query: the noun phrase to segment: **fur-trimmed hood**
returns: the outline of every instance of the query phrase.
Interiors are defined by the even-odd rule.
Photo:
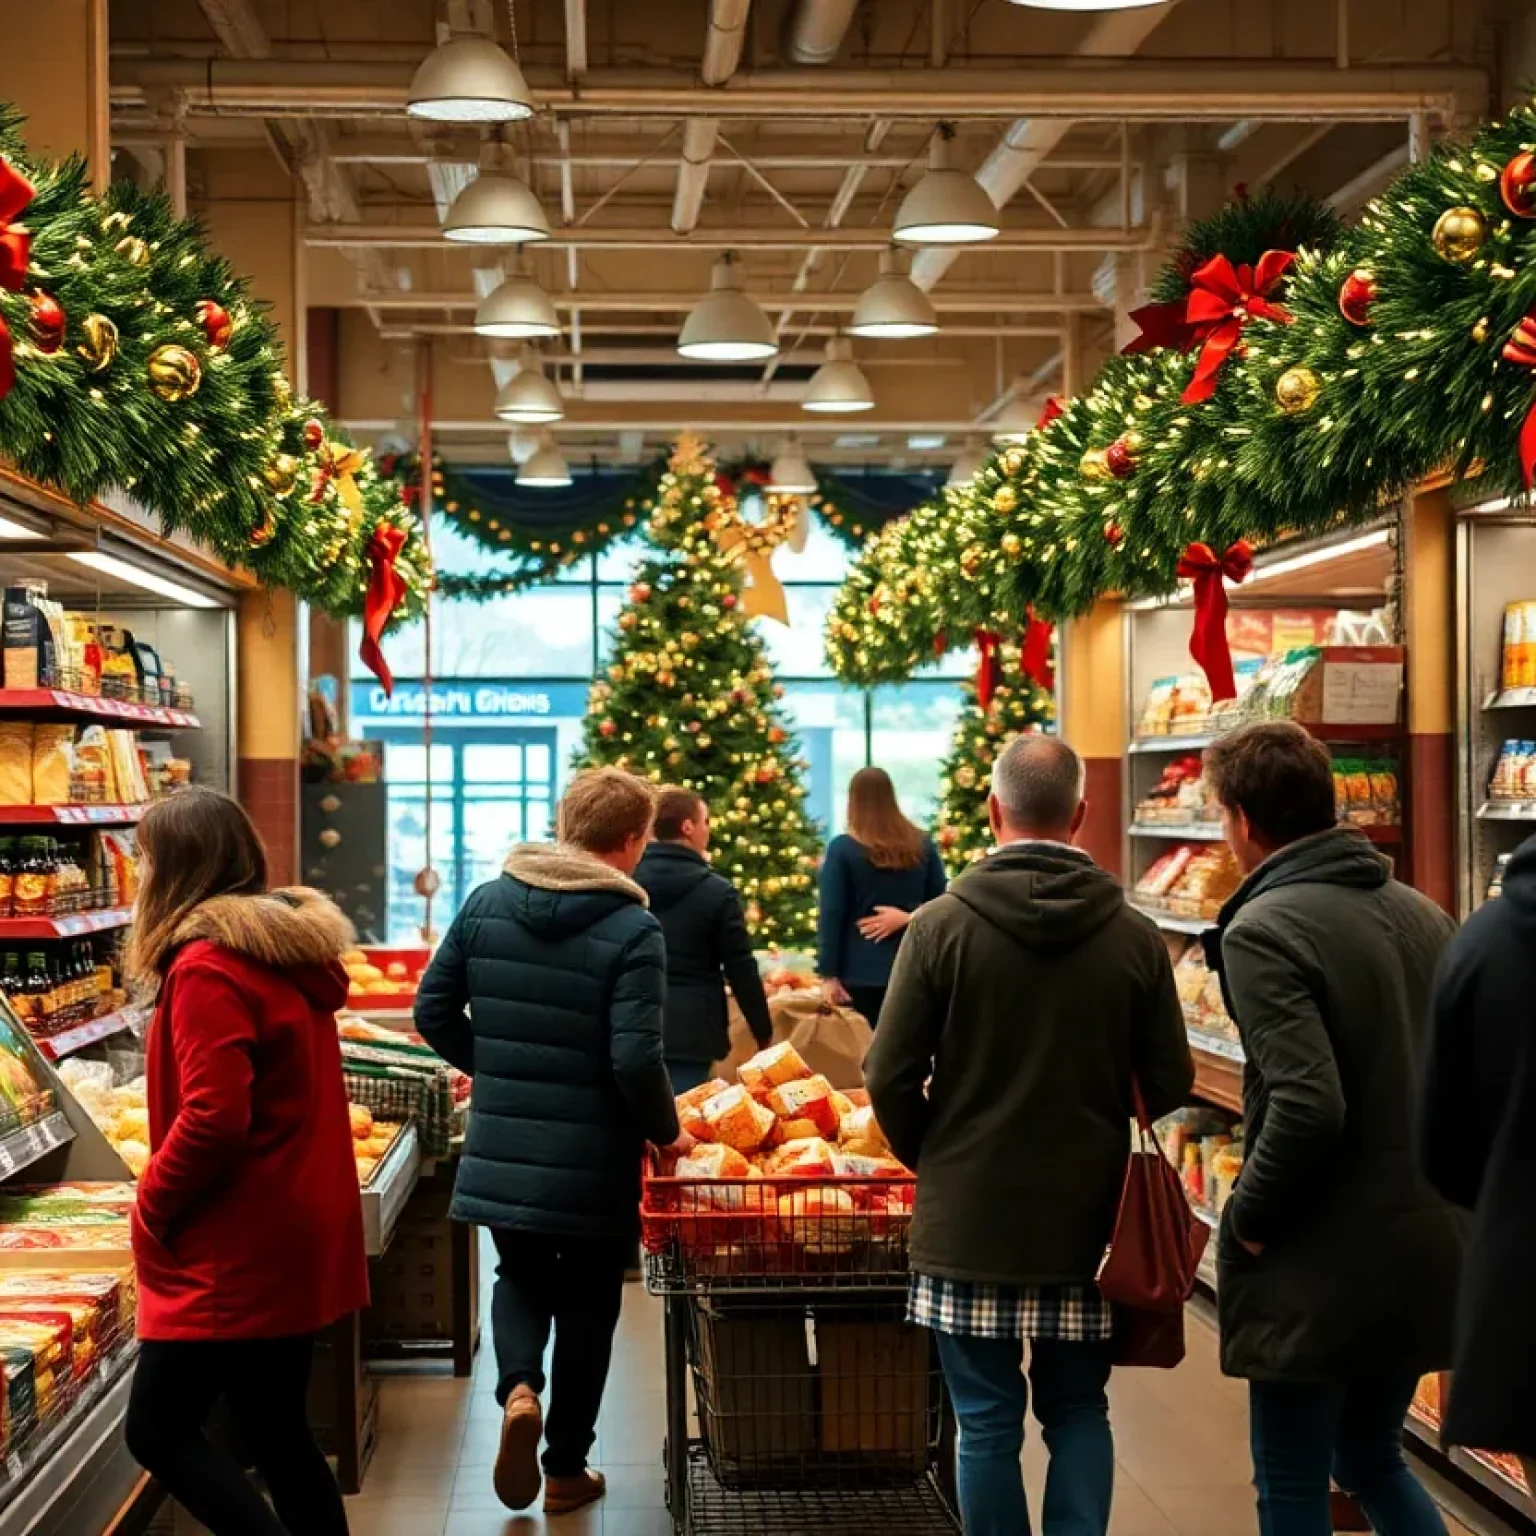
[[[346,976],[338,960],[355,939],[352,925],[336,905],[315,889],[296,887],[256,896],[220,896],[203,903],[188,914],[176,932],[174,943],[179,950],[197,941],[206,941],[245,957],[265,967],[284,972],[318,1006],[331,1012],[345,1004],[347,992]]]
[[[620,907],[630,904],[648,907],[648,897],[640,885],[590,853],[566,844],[523,844],[512,848],[503,867],[503,879],[510,881],[515,891],[517,917],[531,931],[554,938],[588,929]]]

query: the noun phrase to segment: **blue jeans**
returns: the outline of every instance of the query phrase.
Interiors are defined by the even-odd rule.
[[[1447,1528],[1435,1504],[1405,1464],[1402,1446],[1405,1419],[1417,1382],[1411,1378],[1343,1384],[1250,1382],[1250,1429],[1261,1536],[1332,1536],[1330,1477],[1362,1504],[1374,1530],[1384,1536],[1446,1536]]]
[[[1045,1536],[1106,1536],[1114,1482],[1114,1456],[1106,1390],[1111,1368],[1109,1343],[1032,1340],[1027,1385],[1023,1367],[1023,1341],[937,1334],[942,1369],[959,1425],[958,1488],[965,1536],[1031,1536],[1021,1461],[1030,1388],[1050,1458],[1043,1503]]]
[[[679,1096],[688,1092],[710,1080],[710,1062],[699,1062],[674,1059],[668,1058],[665,1063],[671,1083],[673,1094]]]

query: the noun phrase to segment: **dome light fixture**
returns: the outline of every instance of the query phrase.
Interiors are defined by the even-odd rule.
[[[951,162],[952,126],[941,123],[931,142],[929,171],[906,194],[894,220],[893,238],[900,242],[919,245],[957,245],[983,242],[997,237],[1001,228],[996,207],[987,193],[970,173],[959,170]]]
[[[796,438],[791,436],[785,442],[770,468],[770,491],[786,495],[813,495],[818,489],[817,479]]]
[[[538,448],[521,466],[514,482],[520,488],[554,489],[569,487],[573,480],[568,464],[556,445],[551,434],[545,431],[541,436]]]
[[[510,169],[510,151],[499,141],[493,140],[483,149],[478,176],[456,196],[446,215],[443,232],[446,239],[464,244],[509,245],[549,240],[551,227],[535,193]]]
[[[771,323],[759,305],[741,289],[735,275],[733,254],[727,251],[713,267],[710,291],[698,300],[689,313],[678,337],[677,352],[685,358],[713,362],[764,361],[777,355],[780,347]]]
[[[520,250],[513,272],[494,290],[480,301],[475,313],[474,328],[476,334],[499,339],[548,339],[560,335],[560,326],[554,305],[547,293],[531,275]]]
[[[878,279],[860,297],[847,331],[850,335],[871,339],[909,339],[933,334],[939,330],[937,315],[931,300],[912,280],[906,270],[902,253],[894,248],[881,253]]]
[[[815,413],[832,414],[856,413],[873,409],[876,403],[872,389],[866,376],[852,360],[852,343],[843,335],[834,335],[827,343],[826,360],[812,377],[801,403],[804,410]]]
[[[969,437],[950,469],[946,482],[947,486],[957,488],[965,486],[986,467],[988,456],[977,439]]]
[[[522,425],[545,425],[564,418],[564,403],[557,388],[545,375],[538,354],[526,348],[520,361],[519,370],[498,393],[493,412],[500,419]]]
[[[501,123],[523,120],[533,116],[536,104],[518,65],[492,40],[477,35],[460,35],[441,43],[417,68],[408,93],[407,115],[417,119],[449,123]]]

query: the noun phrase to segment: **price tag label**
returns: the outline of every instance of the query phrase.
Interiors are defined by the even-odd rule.
[[[1330,725],[1389,725],[1397,722],[1403,674],[1403,664],[1394,662],[1329,662],[1324,662],[1322,719]]]

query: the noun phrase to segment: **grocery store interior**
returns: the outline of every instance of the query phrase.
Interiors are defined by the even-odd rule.
[[[372,1299],[318,1338],[308,1408],[357,1536],[646,1536],[957,1532],[954,1418],[929,1334],[904,1320],[912,1184],[871,1115],[861,1068],[872,1030],[816,973],[818,870],[860,769],[881,767],[954,878],[987,853],[990,770],[1019,732],[1058,732],[1084,759],[1087,815],[1077,840],[1167,941],[1196,1071],[1190,1099],[1156,1128],[1195,1214],[1214,1233],[1243,1168],[1245,1049],[1202,940],[1240,880],[1201,752],[1251,719],[1295,720],[1332,755],[1337,814],[1458,923],[1493,900],[1536,815],[1536,4],[1531,0],[151,0],[0,1],[0,1536],[179,1536],[204,1530],[132,1456],[123,1430],[137,1354],[131,1214],[161,1137],[145,1064],[153,1013],[125,967],[149,808],[199,785],[236,797],[265,841],[271,884],[322,890],[356,930],[339,1030]],[[720,1173],[823,1178],[826,1224],[806,1236],[799,1206],[694,1206],[648,1163],[640,1272],[628,1282],[594,1451],[607,1496],[573,1513],[511,1512],[498,1495],[491,1237],[449,1216],[475,1089],[412,1029],[418,983],[456,912],[520,842],[549,842],[571,777],[603,764],[699,791],[763,973],[770,1014],[828,1120],[753,1091],[741,1011],[715,1073],[762,1124],[740,1149],[693,1106]],[[1182,1365],[1115,1371],[1113,1536],[1257,1534],[1246,1384],[1221,1373],[1213,1239],[1188,1300]],[[1534,1536],[1536,1496],[1514,1447],[1442,1444],[1450,1360],[1420,1380],[1403,1441],[1453,1536]],[[1023,1460],[1037,1530],[1047,1457],[1032,1419]],[[1371,1529],[1357,1502],[1333,1489],[1335,1529]],[[239,1432],[216,1413],[209,1435],[240,1454]]]

